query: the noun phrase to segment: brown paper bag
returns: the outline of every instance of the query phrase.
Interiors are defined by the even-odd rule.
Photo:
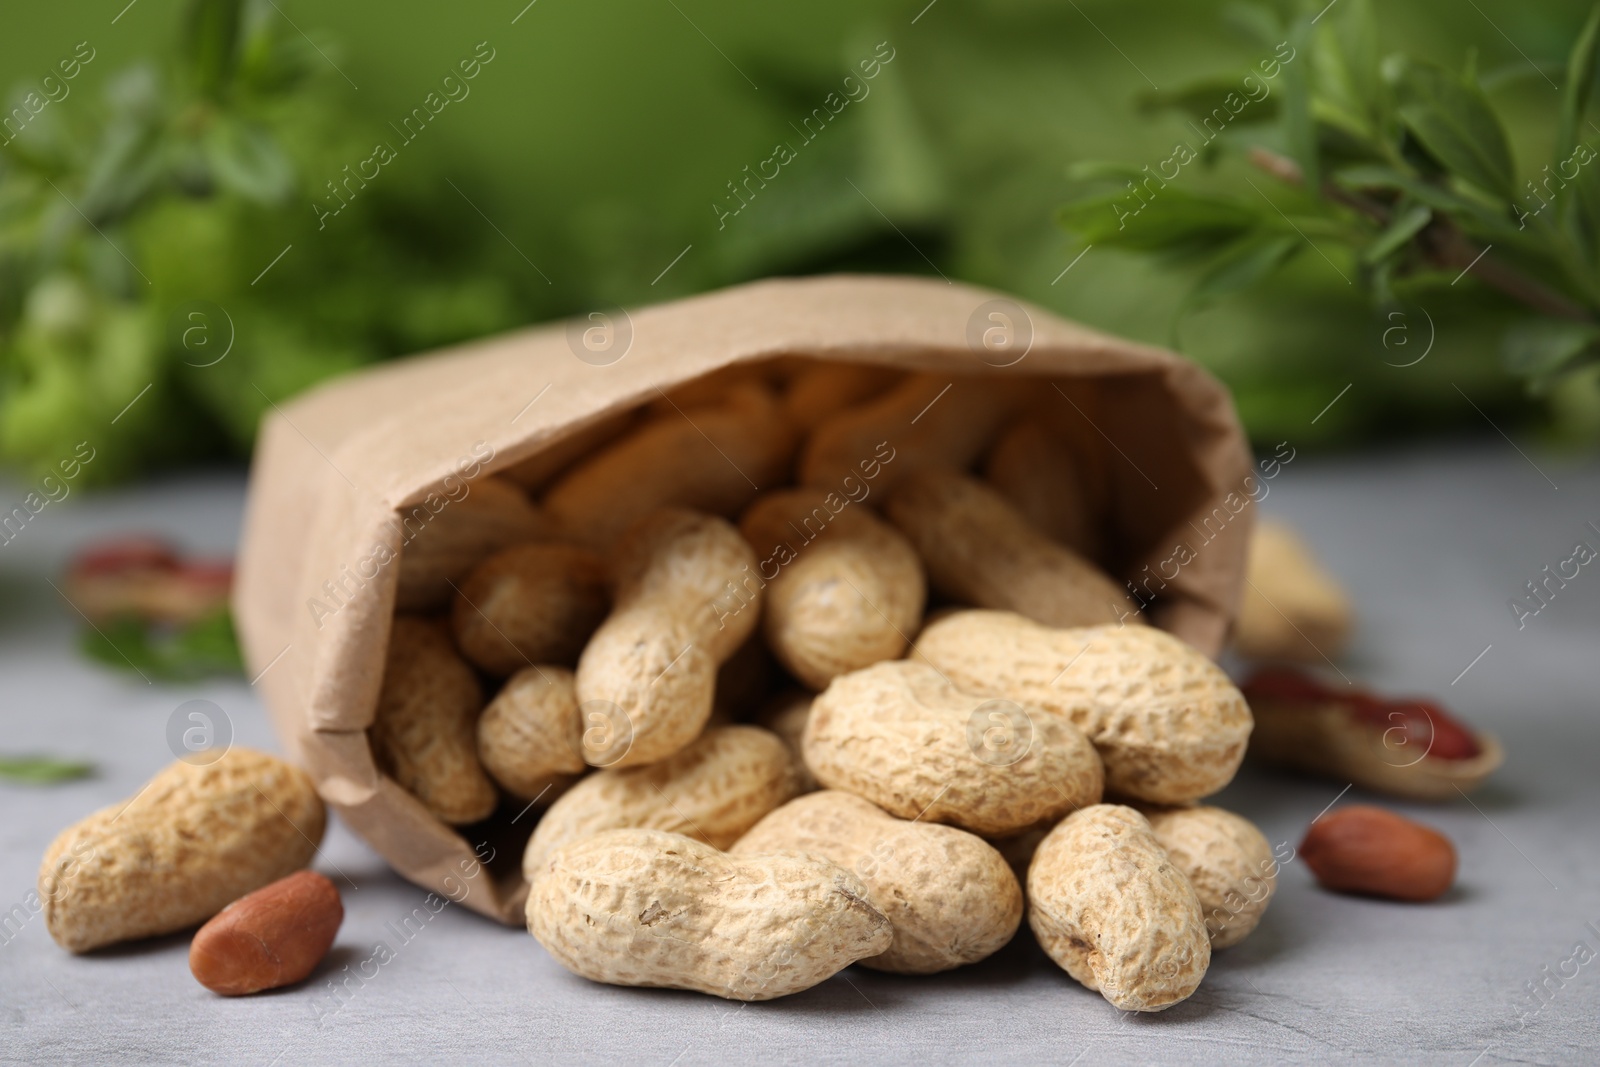
[[[1205,371],[1173,354],[1092,331],[998,294],[930,279],[848,276],[765,281],[636,311],[529,330],[346,376],[278,407],[263,422],[252,470],[234,604],[249,672],[256,679],[280,734],[325,798],[405,878],[502,922],[521,923],[520,841],[532,829],[530,816],[510,830],[512,843],[484,839],[491,831],[465,827],[462,836],[376,769],[366,736],[378,693],[401,567],[394,564],[412,524],[451,507],[467,513],[472,481],[484,474],[514,469],[526,485],[530,471],[555,467],[626,421],[628,413],[663,392],[727,366],[771,359],[821,359],[948,374],[953,389],[975,378],[1025,377],[1052,418],[1081,421],[1079,432],[1100,440],[1116,533],[1118,577],[1147,592],[1160,590],[1147,618],[1212,655],[1220,648],[1236,608],[1253,508],[1251,460],[1227,391]],[[508,536],[533,535],[539,516],[514,521]],[[467,555],[489,549],[466,541],[453,547]]]

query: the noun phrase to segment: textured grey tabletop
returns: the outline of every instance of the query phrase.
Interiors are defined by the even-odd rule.
[[[1356,597],[1361,629],[1343,670],[1383,689],[1435,694],[1469,721],[1502,735],[1507,765],[1468,803],[1396,807],[1444,829],[1461,850],[1460,883],[1442,903],[1419,907],[1340,897],[1317,890],[1303,864],[1289,863],[1262,927],[1243,945],[1219,954],[1198,993],[1160,1015],[1125,1017],[1068,979],[1023,936],[986,963],[934,978],[900,978],[852,968],[811,991],[781,1001],[743,1006],[695,994],[598,987],[563,972],[529,936],[449,906],[404,942],[396,927],[424,898],[335,823],[315,864],[343,888],[347,915],[331,958],[305,986],[252,998],[218,999],[189,976],[184,935],[77,958],[57,948],[23,903],[45,846],[64,825],[132,793],[169,760],[167,720],[182,701],[201,696],[226,709],[238,742],[279,751],[254,694],[242,681],[168,687],[92,667],[72,652],[78,620],[48,584],[72,549],[99,533],[139,528],[172,535],[193,549],[229,550],[237,528],[243,486],[236,476],[196,478],[52,505],[0,553],[0,752],[42,750],[94,759],[97,777],[47,789],[0,785],[0,908],[12,912],[0,935],[0,1058],[7,1062],[235,1062],[262,1065],[367,1061],[700,1064],[736,1062],[1237,1063],[1600,1063],[1600,708],[1600,569],[1586,568],[1520,631],[1507,601],[1582,538],[1600,545],[1600,469],[1499,445],[1318,463],[1301,457],[1274,482],[1264,510],[1297,523]],[[1297,780],[1247,768],[1219,800],[1257,821],[1273,843],[1297,843],[1307,823],[1329,804],[1368,799],[1336,782]],[[393,958],[332,993],[383,942]]]

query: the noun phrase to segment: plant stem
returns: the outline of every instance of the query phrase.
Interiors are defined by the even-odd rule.
[[[1596,321],[1590,311],[1540,282],[1491,257],[1463,234],[1452,220],[1435,214],[1435,220],[1413,238],[1413,243],[1432,264],[1441,268],[1465,271],[1470,269],[1479,280],[1534,310],[1552,317],[1587,323]],[[1389,208],[1380,202],[1337,186],[1330,180],[1324,180],[1318,191],[1323,198],[1351,209],[1382,225],[1387,225],[1391,216]],[[1294,161],[1258,146],[1249,150],[1250,163],[1287,184],[1301,185],[1304,181],[1303,172]]]

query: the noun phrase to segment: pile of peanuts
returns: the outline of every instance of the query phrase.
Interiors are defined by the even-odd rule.
[[[529,931],[568,969],[599,982],[692,989],[746,1001],[803,991],[852,964],[924,975],[980,961],[1010,941],[1025,915],[1042,946],[1069,974],[1122,1009],[1161,1010],[1194,992],[1215,949],[1236,943],[1255,926],[1273,891],[1276,866],[1264,836],[1240,816],[1194,803],[1228,784],[1244,753],[1252,719],[1241,694],[1206,656],[1143,622],[1136,602],[1095,563],[1107,540],[1104,459],[1087,435],[1065,433],[1023,380],[943,378],[854,365],[810,364],[799,370],[733,369],[673,393],[560,469],[544,454],[504,478],[534,492],[534,520],[500,526],[543,529],[451,577],[447,610],[397,616],[371,739],[380,766],[447,824],[485,820],[510,796],[518,807],[546,805],[524,853]],[[447,569],[421,540],[399,600],[423,606]]]
[[[377,766],[441,821],[458,827],[541,809],[523,858],[527,929],[567,969],[602,983],[689,989],[749,1002],[809,989],[853,963],[899,974],[934,974],[988,958],[1027,922],[1044,951],[1076,980],[1123,1010],[1160,1011],[1195,992],[1215,950],[1236,944],[1256,926],[1274,891],[1277,864],[1265,837],[1242,817],[1198,802],[1232,780],[1253,724],[1243,696],[1205,655],[1144,622],[1139,604],[1101,568],[1116,539],[1103,439],[1042,383],[1014,377],[958,378],[794,359],[721,371],[556,443],[520,465],[481,479],[402,554],[385,674],[368,737]],[[203,902],[183,901],[176,882],[140,905],[158,911],[130,923],[103,887],[67,896],[50,930],[73,949],[180,928],[305,863],[322,829],[322,810],[297,771],[271,761],[283,787],[264,800],[305,812],[279,852],[259,847]],[[64,878],[78,842],[106,832],[111,809],[57,839],[40,878]],[[251,793],[227,788],[243,836],[261,815]],[[206,772],[178,765],[174,788],[192,789]]]

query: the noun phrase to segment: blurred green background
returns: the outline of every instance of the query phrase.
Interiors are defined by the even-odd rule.
[[[236,59],[213,48],[230,5],[158,0],[97,0],[10,10],[0,42],[0,80],[27,117],[0,157],[0,460],[25,471],[53,466],[88,437],[99,451],[83,476],[98,483],[245,452],[263,408],[348,367],[606,305],[636,306],[766,275],[850,269],[934,273],[1004,289],[1101,328],[1182,349],[1230,383],[1254,439],[1338,448],[1403,437],[1492,433],[1485,420],[1554,442],[1590,443],[1600,425],[1600,392],[1587,372],[1538,397],[1502,368],[1496,328],[1514,309],[1472,281],[1431,291],[1423,305],[1438,333],[1427,359],[1401,368],[1425,343],[1420,316],[1411,349],[1384,347],[1389,320],[1317,256],[1301,256],[1265,287],[1178,315],[1193,267],[1113,249],[1084,247],[1055,222],[1073,164],[1102,159],[1156,163],[1188,132],[1183,115],[1140,107],[1141,94],[1253,66],[1264,54],[1221,3],[1203,0],[1009,0],[752,4],[718,0],[493,0],[447,5],[410,0],[266,0],[243,5]],[[1458,69],[1471,55],[1523,171],[1532,174],[1550,151],[1566,57],[1591,5],[1574,1],[1397,0],[1377,9],[1379,44]],[[732,182],[763,161],[883,43],[894,58],[740,213],[718,220]],[[380,141],[396,152],[338,215],[320,219],[316,203],[338,206],[325,184],[369,158]],[[396,129],[408,113],[461,91],[409,143]],[[1200,191],[1219,178],[1197,165],[1182,181]],[[93,55],[69,81],[62,66],[86,45]],[[33,114],[25,95],[66,92]],[[1351,392],[1314,423],[1310,420],[1348,383]],[[465,81],[459,63],[490,57]]]

